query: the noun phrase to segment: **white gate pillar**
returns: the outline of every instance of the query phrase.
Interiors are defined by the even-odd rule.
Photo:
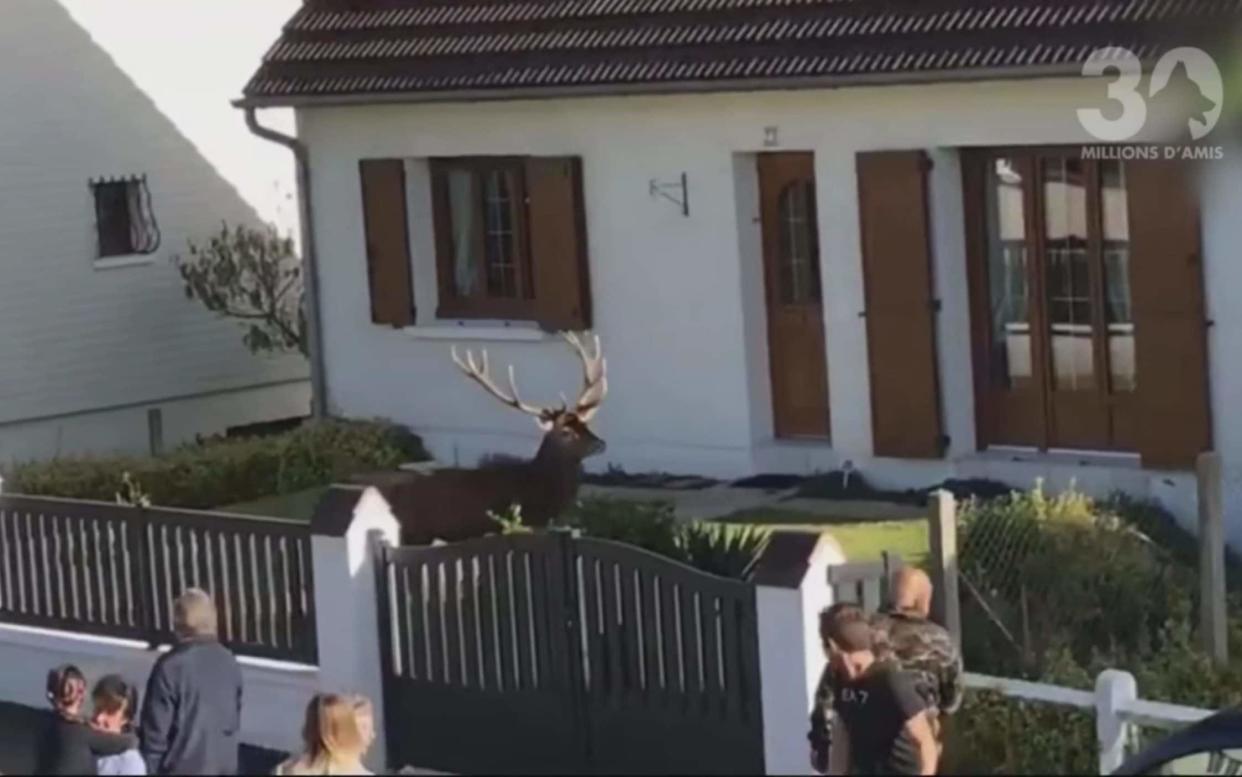
[[[827,582],[827,568],[845,561],[839,545],[831,536],[797,532],[779,532],[774,534],[756,566],[753,580],[756,585],[759,655],[765,770],[767,774],[812,774],[807,734],[815,690],[826,661],[819,637],[819,612],[833,603],[832,590]]]
[[[320,504],[312,521],[312,555],[320,681],[326,692],[363,694],[371,701],[375,712],[376,739],[365,762],[371,771],[378,773],[384,771],[387,750],[384,724],[383,677],[380,649],[374,540],[392,546],[398,545],[400,528],[387,500],[376,487],[350,486],[333,486]]]

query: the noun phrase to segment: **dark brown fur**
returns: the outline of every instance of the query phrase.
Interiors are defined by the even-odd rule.
[[[575,500],[580,481],[582,459],[604,450],[604,443],[576,419],[569,417],[547,432],[536,456],[528,461],[494,462],[481,469],[440,469],[427,474],[409,474],[391,492],[397,518],[402,523],[402,544],[427,544],[437,539],[449,542],[469,539],[500,531],[500,527],[487,513],[505,514],[511,505],[519,504],[524,526],[543,527],[561,515]]]

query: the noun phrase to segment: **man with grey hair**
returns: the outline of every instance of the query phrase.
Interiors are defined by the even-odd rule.
[[[141,719],[142,752],[150,774],[232,775],[237,773],[242,689],[241,672],[236,657],[217,640],[217,611],[209,594],[193,587],[185,592],[175,601],[173,623],[177,644],[157,661],[149,677]]]

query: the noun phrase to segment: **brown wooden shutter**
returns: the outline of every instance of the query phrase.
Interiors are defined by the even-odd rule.
[[[401,159],[361,160],[360,167],[368,276],[373,323],[398,327],[411,326],[415,321],[407,215],[404,163]]]
[[[1186,469],[1194,466],[1196,455],[1211,446],[1206,332],[1197,193],[1189,165],[1176,161],[1134,161],[1126,164],[1131,250],[1130,271],[1135,337],[1138,401],[1140,409],[1139,446],[1144,467]]]
[[[528,200],[528,228],[536,313],[539,326],[549,330],[585,330],[591,327],[591,304],[584,208],[583,204],[581,162],[577,157],[536,157],[525,160],[525,177]]]
[[[926,177],[930,162],[922,151],[865,152],[857,155],[861,239],[866,305],[865,314],[869,357],[874,455],[909,458],[940,458],[944,452],[934,331],[935,324]]]

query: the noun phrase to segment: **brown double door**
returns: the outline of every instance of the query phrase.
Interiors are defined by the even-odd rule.
[[[979,399],[980,443],[1048,448],[1138,451],[1147,466],[1186,467],[1210,444],[1204,312],[1196,195],[1188,168],[1174,161],[1083,159],[1077,149],[977,149],[963,156],[969,220],[977,393]]]
[[[765,153],[758,157],[760,204],[774,426],[776,437],[828,438],[830,433],[829,402],[813,158],[812,153]]]

